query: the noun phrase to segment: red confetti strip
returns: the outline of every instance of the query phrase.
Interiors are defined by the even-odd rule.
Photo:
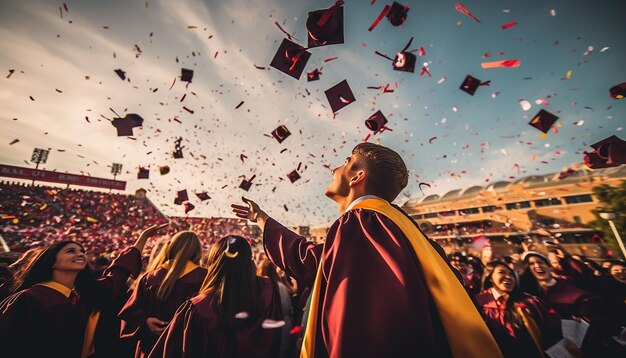
[[[340,99],[340,101],[346,104],[352,103],[348,100],[347,100],[342,97],[338,98]]]
[[[425,66],[423,67],[422,68],[422,69],[420,73],[420,76],[424,76],[422,75],[427,74],[429,78],[430,76],[431,78],[431,75],[426,66]]]
[[[63,14],[61,6],[60,8],[59,6],[60,18],[63,18]]]
[[[217,58],[219,51],[216,51],[214,55],[214,58]]]
[[[514,164],[514,166],[512,167],[516,168],[518,174],[520,174],[520,168],[519,164]]]
[[[257,66],[255,63],[254,67],[257,69],[261,70],[265,70],[267,68],[262,66]]]
[[[426,53],[424,48],[422,47],[420,47],[419,51],[419,55],[421,56],[425,56]]]
[[[176,77],[175,77],[170,87],[169,88],[170,91],[173,87],[176,81]]]
[[[192,114],[194,114],[194,111],[184,106],[183,109],[184,109],[188,112]]]
[[[382,20],[388,13],[390,11],[391,7],[390,5],[385,5],[385,6],[379,15],[370,26],[368,29],[369,32],[373,31],[378,25]]]
[[[481,66],[483,69],[496,68],[516,68],[520,66],[522,62],[518,59],[510,59],[508,60],[504,60],[488,62],[482,63]]]
[[[68,8],[66,4],[67,3],[63,3],[63,7],[67,13],[68,12],[69,12]]]
[[[517,22],[512,22],[505,24],[501,26],[501,29],[507,29],[513,27],[517,25]]]
[[[174,119],[173,117],[173,120],[181,124],[183,123],[179,120],[179,119],[175,117]]]
[[[331,57],[324,60],[323,62],[329,62],[334,60],[338,58],[336,55],[335,57]]]
[[[432,143],[436,138],[437,140],[437,136],[433,136],[435,137],[431,137],[429,140],[429,144],[433,144]]]
[[[234,108],[236,109],[240,108],[244,103],[244,101],[242,101]]]
[[[459,12],[465,15],[466,15],[475,21],[479,23],[481,23],[481,21],[468,10],[464,5],[459,2],[458,1],[455,5],[455,9]]]
[[[102,26],[103,29],[109,29],[109,26]]]
[[[559,132],[557,128],[558,127],[556,127],[553,125],[551,125],[552,130],[553,128],[553,133],[556,134],[560,133]]]
[[[422,186],[427,186],[425,187],[431,188],[431,185],[429,183],[421,182],[418,185],[418,187],[424,196],[424,193],[422,189]]]
[[[245,155],[243,154],[240,154],[240,159],[243,163],[245,161],[243,160],[249,158]]]
[[[180,102],[183,102],[186,97],[186,93],[181,97]]]
[[[288,150],[288,148],[284,148],[284,149],[280,151],[281,154]]]

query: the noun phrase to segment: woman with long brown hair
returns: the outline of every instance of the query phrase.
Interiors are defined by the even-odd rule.
[[[482,284],[483,291],[476,296],[476,302],[483,317],[505,357],[544,357],[544,351],[556,343],[562,338],[560,318],[556,312],[547,308],[542,301],[521,291],[517,285],[515,273],[504,261],[493,261],[485,267]]]
[[[256,276],[250,245],[244,237],[230,235],[220,239],[211,247],[208,257],[208,273],[198,295],[184,303],[178,310],[148,357],[277,357],[280,348],[281,330],[280,313],[276,291],[268,279]]]
[[[146,272],[136,285],[131,296],[119,314],[122,321],[122,327],[121,334],[122,338],[134,338],[138,341],[135,353],[137,358],[146,356],[152,349],[157,340],[180,305],[197,294],[207,273],[206,269],[198,266],[202,255],[202,247],[198,236],[192,231],[182,231],[177,233],[162,247],[160,252],[150,263]]]
[[[141,268],[141,254],[147,239],[168,224],[159,226],[153,226],[143,231],[133,246],[123,251],[100,278],[96,279],[88,266],[84,247],[80,243],[70,240],[60,241],[38,252],[22,266],[16,276],[14,294],[6,298],[0,305],[0,337],[2,338],[1,355],[9,357],[86,357],[91,355],[99,348],[94,346],[95,329],[97,325],[100,310],[110,305],[125,289],[125,282],[130,275],[138,275]]]

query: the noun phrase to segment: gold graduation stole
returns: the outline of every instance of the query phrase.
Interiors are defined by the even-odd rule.
[[[445,261],[427,240],[411,220],[383,199],[368,199],[356,205],[353,209],[364,209],[378,212],[393,221],[406,236],[422,268],[425,280],[438,312],[453,356],[459,358],[463,357],[498,358],[503,357],[495,341],[464,288]],[[322,274],[323,259],[319,266],[312,292],[311,305],[300,358],[311,358],[315,356],[315,345]]]
[[[516,309],[521,318],[524,325],[531,337],[533,341],[541,356],[545,357],[544,351],[542,347],[542,343],[541,332],[535,321],[530,317],[526,313],[520,305],[516,305]]]

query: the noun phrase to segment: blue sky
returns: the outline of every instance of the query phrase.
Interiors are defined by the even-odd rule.
[[[399,150],[411,171],[411,180],[398,201],[422,196],[417,184],[430,183],[432,188],[422,187],[426,195],[535,174],[555,172],[582,161],[582,151],[595,142],[615,133],[624,139],[626,101],[609,98],[608,88],[626,80],[624,26],[626,3],[618,0],[598,2],[576,0],[560,1],[462,1],[482,22],[477,23],[454,9],[455,1],[405,1],[410,8],[406,24],[396,28],[384,20],[372,33],[366,30],[387,2],[347,1],[345,8],[345,44],[312,49],[306,72],[323,66],[321,80],[307,83],[305,75],[298,81],[268,66],[284,35],[274,24],[275,20],[304,44],[307,12],[332,5],[331,1],[65,1],[69,11],[62,10],[63,1],[0,1],[0,107],[0,164],[25,165],[34,147],[52,148],[46,169],[110,177],[110,163],[122,163],[129,193],[140,187],[148,189],[150,198],[167,214],[183,215],[183,207],[172,204],[177,190],[187,189],[196,208],[190,216],[230,216],[229,204],[244,194],[262,204],[271,215],[291,225],[326,224],[338,215],[334,203],[322,195],[331,177],[327,167],[341,164],[352,148],[369,133],[362,122],[378,109],[385,113],[392,129],[369,139]],[[390,62],[374,54],[377,50],[393,57],[414,36],[412,48],[424,47],[426,55],[418,58],[417,73],[393,72]],[[323,91],[346,78],[357,99],[333,117]],[[115,128],[106,120],[116,117],[109,107],[120,113],[139,113],[144,119],[144,127],[135,129],[135,140],[116,136]],[[540,108],[559,115],[558,132],[546,136],[526,124]],[[458,89],[467,73],[492,84],[480,87],[473,97]],[[503,59],[520,59],[519,68],[482,69],[480,63]],[[284,123],[293,134],[281,144],[264,135]],[[195,70],[193,82],[186,88],[180,80],[170,87],[182,67]],[[173,140],[184,137],[185,159],[172,159]],[[237,187],[242,176],[257,175],[248,194]],[[300,164],[302,179],[292,184],[286,175]],[[150,180],[136,180],[138,166],[150,167]],[[389,83],[396,92],[386,93],[366,88]],[[201,204],[192,194],[206,190],[212,199]],[[432,77],[419,75],[419,69],[426,61]],[[157,166],[170,165],[171,173],[160,177]],[[113,71],[121,67],[131,82],[121,80]],[[518,103],[523,98],[533,106],[525,112]],[[504,30],[499,26],[512,22],[518,25]]]

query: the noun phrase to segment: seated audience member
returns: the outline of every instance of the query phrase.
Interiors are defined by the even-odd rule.
[[[278,296],[269,279],[256,276],[252,258],[251,248],[247,240],[240,236],[230,235],[219,240],[211,247],[208,259],[208,273],[198,295],[184,303],[178,310],[165,330],[161,335],[149,357],[274,357],[279,356],[281,333],[280,310]]]
[[[118,315],[122,319],[121,338],[133,338],[138,341],[135,353],[136,358],[147,356],[170,320],[180,305],[197,294],[208,271],[198,265],[202,256],[202,246],[198,237],[193,231],[181,231],[176,234],[166,243],[162,247],[160,252],[150,264],[146,272],[137,283],[130,297]]]
[[[99,279],[95,279],[88,265],[84,248],[75,241],[60,241],[41,250],[22,266],[16,277],[14,294],[5,299],[0,305],[0,337],[2,337],[2,355],[8,357],[83,357],[92,355],[95,349],[93,340],[100,310],[105,308],[125,291],[125,282],[129,276],[139,274],[141,267],[141,253],[148,238],[164,226],[153,226],[143,231],[133,246],[123,251]]]
[[[477,295],[476,301],[487,324],[505,357],[542,357],[544,351],[556,343],[562,338],[560,317],[554,310],[550,310],[536,297],[523,293],[517,284],[515,272],[504,261],[493,261],[485,267],[482,285],[483,291]]]

